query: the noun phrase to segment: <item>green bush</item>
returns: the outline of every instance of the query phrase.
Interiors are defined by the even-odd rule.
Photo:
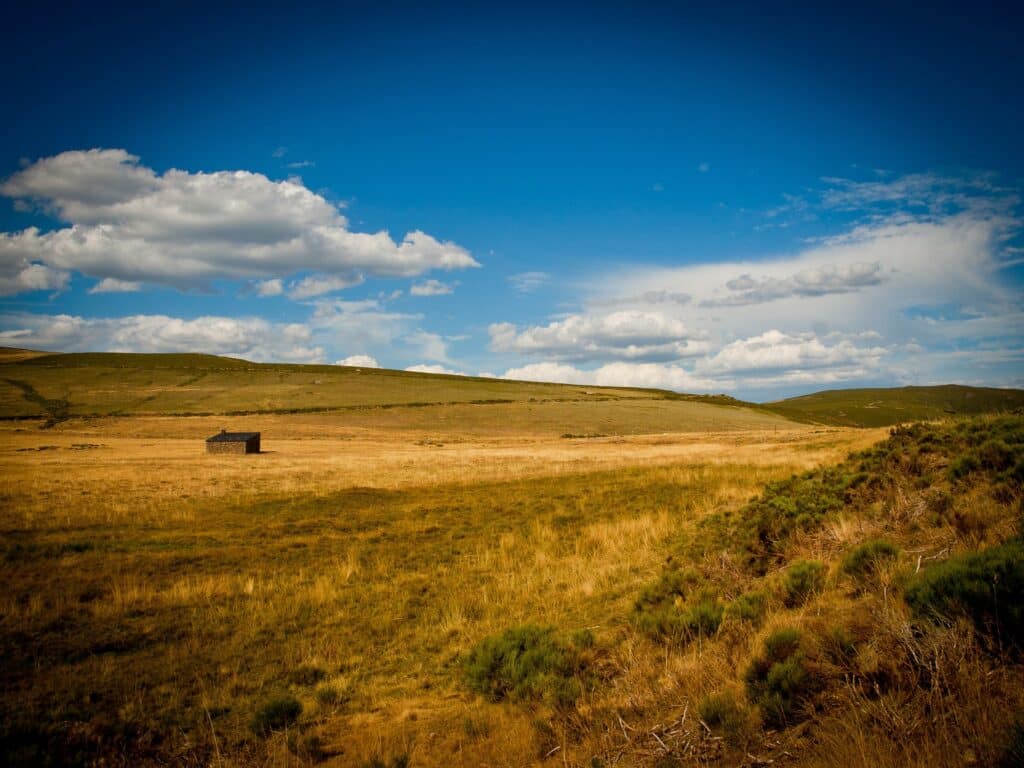
[[[660,603],[638,602],[636,612],[636,625],[642,631],[652,637],[674,643],[684,644],[701,637],[709,637],[717,632],[723,618],[724,608],[713,592],[705,590],[699,593],[688,603],[684,603],[681,598],[667,599]]]
[[[850,550],[843,559],[842,568],[843,572],[858,579],[863,579],[876,572],[882,561],[895,559],[899,553],[899,549],[893,544],[880,538],[866,542]]]
[[[977,459],[973,452],[958,456],[950,465],[947,471],[948,477],[951,481],[958,481],[981,467]]]
[[[698,705],[698,714],[703,723],[713,731],[721,732],[729,743],[735,746],[741,741],[748,722],[746,711],[731,692],[723,692],[703,697]]]
[[[753,660],[744,677],[748,693],[752,702],[758,705],[767,724],[774,727],[785,727],[798,721],[804,713],[802,706],[820,689],[820,682],[810,669],[807,657],[802,648],[802,636],[798,630],[790,628],[777,631],[766,639],[763,654]]]
[[[273,731],[284,729],[296,722],[302,711],[302,705],[295,697],[285,694],[266,701],[255,713],[250,725],[253,732],[260,736],[267,736]]]
[[[725,611],[727,616],[735,619],[757,623],[761,621],[767,607],[767,595],[763,592],[758,591],[743,593],[727,605]]]
[[[526,625],[507,630],[500,635],[486,638],[470,652],[466,662],[465,671],[469,687],[492,701],[498,701],[506,698],[514,700],[541,700],[553,706],[567,706],[573,704],[581,692],[580,675],[583,670],[582,660],[575,649],[560,642],[555,638],[553,628]]]
[[[913,578],[907,585],[904,594],[907,603],[918,616],[950,619],[962,614],[970,618],[979,632],[999,645],[1008,644],[1024,651],[1024,541],[1014,540],[982,551],[957,556],[932,566]]]
[[[823,564],[818,561],[797,561],[786,571],[782,584],[783,599],[787,607],[795,607],[801,605],[814,594],[820,591],[824,587],[825,571]]]
[[[980,469],[997,473],[1002,472],[1012,467],[1017,457],[1016,452],[1002,440],[995,439],[986,441],[976,450]]]

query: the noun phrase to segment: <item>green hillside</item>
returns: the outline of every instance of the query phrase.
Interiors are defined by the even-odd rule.
[[[23,351],[7,357],[0,353],[0,419],[45,419],[48,427],[74,417],[112,416],[215,415],[239,416],[259,414],[342,413],[353,424],[427,429],[464,427],[477,432],[538,431],[571,437],[674,431],[775,428],[793,424],[786,419],[723,396],[684,395],[651,389],[580,386],[325,365],[264,364],[211,355],[100,353],[51,354],[34,357]]]
[[[951,416],[1013,411],[1024,407],[1024,390],[985,388],[954,385],[831,390],[764,404],[759,407],[797,421],[842,426],[875,427]]]

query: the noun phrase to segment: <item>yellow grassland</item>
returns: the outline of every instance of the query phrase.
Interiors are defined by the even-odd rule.
[[[0,698],[3,716],[68,733],[113,764],[272,765],[365,765],[406,756],[411,766],[641,766],[754,764],[762,752],[777,761],[815,765],[963,765],[985,759],[968,748],[1005,725],[1006,716],[987,705],[995,695],[1009,710],[1022,704],[1018,673],[982,664],[968,632],[954,629],[942,646],[916,648],[906,632],[905,608],[879,594],[851,595],[831,590],[796,611],[773,611],[762,628],[727,626],[713,642],[674,649],[644,637],[629,626],[639,590],[658,575],[672,546],[714,512],[738,508],[769,481],[836,461],[883,438],[887,431],[810,427],[745,409],[676,400],[470,404],[285,415],[73,417],[43,430],[43,421],[0,421],[0,524],[7,552],[1,565],[0,648],[11,663]],[[778,735],[751,729],[749,743],[727,748],[702,725],[695,711],[704,694],[730,688],[770,630],[794,622],[827,624],[837,618],[886,625],[916,653],[929,655],[943,691],[930,709],[859,700],[817,721],[812,738],[802,726]],[[522,623],[553,625],[562,633],[587,628],[597,636],[602,683],[558,716],[540,706],[487,703],[466,689],[459,661],[481,639]],[[796,552],[835,565],[845,546],[873,535],[871,521],[841,518],[796,543]],[[257,707],[285,691],[299,698],[304,710],[292,731],[260,739],[248,726]],[[252,456],[206,456],[202,439],[222,428],[262,431],[264,453]],[[984,535],[998,542],[1007,524],[1002,510],[979,498],[975,513],[992,519]],[[923,557],[958,544],[946,531],[927,543]],[[866,651],[862,663],[883,665],[887,647]],[[955,729],[914,721],[924,711]],[[734,568],[726,556],[708,568]],[[315,735],[319,756],[303,744]]]

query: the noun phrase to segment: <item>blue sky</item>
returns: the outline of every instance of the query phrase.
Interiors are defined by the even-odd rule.
[[[927,14],[899,2],[832,10],[811,3],[767,11],[752,3],[686,8],[670,3],[497,5],[373,3],[293,10],[208,3],[160,7],[38,5],[12,13],[0,40],[7,117],[0,128],[0,344],[60,350],[206,351],[262,360],[372,364],[538,379],[668,387],[764,399],[840,386],[953,382],[1024,386],[1020,189],[1024,186],[1021,15],[1009,5],[937,5]]]

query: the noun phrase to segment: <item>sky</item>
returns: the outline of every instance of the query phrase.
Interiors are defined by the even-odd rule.
[[[603,385],[649,386],[767,400],[836,387],[952,383],[1024,387],[1024,151],[1024,63],[1019,54],[1024,12],[1009,4],[847,4],[786,4],[768,9],[757,3],[307,3],[299,10],[257,3],[39,4],[8,10],[0,36],[5,116],[0,122],[0,345],[60,351],[210,352],[261,361],[344,364]]]

